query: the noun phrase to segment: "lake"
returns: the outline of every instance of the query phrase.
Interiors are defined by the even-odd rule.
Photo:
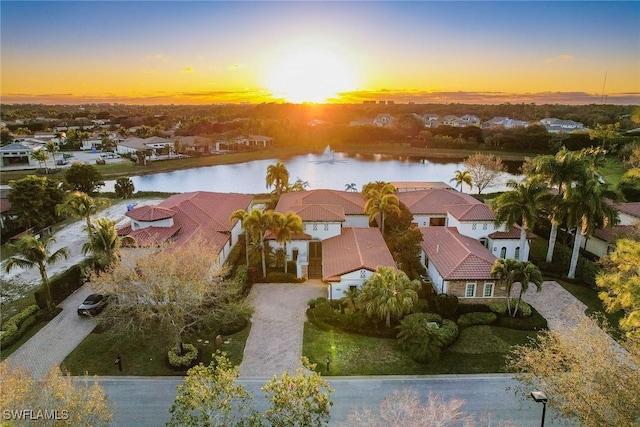
[[[463,161],[440,160],[377,154],[364,156],[359,154],[335,153],[326,150],[322,155],[309,154],[288,159],[275,159],[259,160],[236,164],[220,165],[147,175],[131,177],[136,191],[182,192],[203,191],[244,193],[252,194],[268,192],[265,181],[267,167],[279,161],[285,164],[290,174],[290,181],[294,182],[298,178],[309,183],[308,189],[329,189],[344,190],[346,184],[354,183],[359,190],[364,184],[374,181],[427,181],[448,183],[457,170],[464,170]],[[515,173],[505,173],[499,185],[485,190],[485,192],[505,190],[504,182],[511,178],[519,178]],[[103,191],[113,191],[114,181],[107,181]],[[518,164],[508,164],[509,170],[517,171]],[[464,191],[469,192],[468,186],[464,185]]]

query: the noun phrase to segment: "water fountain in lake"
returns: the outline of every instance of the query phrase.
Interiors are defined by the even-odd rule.
[[[337,159],[335,152],[331,149],[329,145],[325,148],[325,149],[322,154],[318,160],[313,161],[313,163],[319,164],[323,163],[327,163],[331,164],[336,163],[341,163],[345,161]]]

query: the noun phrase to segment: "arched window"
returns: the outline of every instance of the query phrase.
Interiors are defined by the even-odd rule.
[[[507,251],[506,247],[502,247],[500,253],[500,258],[506,258],[506,251]]]
[[[520,258],[520,247],[516,247],[515,249],[515,253],[514,258],[517,260],[521,259]]]

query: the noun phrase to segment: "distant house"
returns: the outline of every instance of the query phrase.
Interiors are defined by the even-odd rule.
[[[579,131],[583,131],[587,130],[582,123],[576,122],[572,120],[563,120],[555,118],[545,118],[540,120],[540,124],[546,128],[548,132],[553,133],[567,133]]]
[[[222,265],[227,259],[232,248],[236,243],[242,231],[241,223],[236,220],[230,222],[229,218],[234,211],[239,209],[250,210],[252,205],[253,196],[241,194],[231,194],[200,191],[174,195],[157,205],[137,207],[125,213],[131,222],[118,230],[118,235],[132,237],[136,242],[138,247],[157,247],[163,244],[171,242],[177,245],[183,245],[194,239],[202,239],[214,253],[218,254],[218,264]]]
[[[248,147],[261,148],[265,148],[271,146],[273,142],[273,138],[267,136],[257,135],[246,135],[248,136],[243,136],[236,138],[235,143],[240,145],[244,145]]]
[[[394,260],[385,242],[379,229],[371,227],[362,228],[354,227],[345,227],[340,235],[328,239],[323,242],[323,280],[329,284],[328,295],[330,300],[343,298],[345,291],[353,288],[361,289],[365,280],[375,273],[378,266],[389,266],[397,268]]]
[[[465,115],[453,121],[449,121],[451,126],[457,127],[480,126],[481,121],[479,117],[471,115]]]
[[[177,141],[184,148],[185,152],[209,153],[212,147],[212,143],[210,139],[204,137],[198,136],[181,136],[173,139],[174,143]]]
[[[486,129],[501,128],[510,129],[518,127],[527,127],[531,124],[526,121],[511,119],[507,117],[495,117],[488,121],[482,123],[481,128]]]
[[[3,167],[18,166],[35,166],[37,162],[30,157],[34,147],[21,143],[13,143],[0,148],[0,153],[1,163]]]
[[[383,127],[389,127],[394,125],[395,121],[395,120],[390,114],[382,113],[384,114],[379,114],[374,118],[373,123],[374,126]]]
[[[489,302],[497,298],[506,298],[506,288],[498,283],[492,278],[490,273],[496,257],[476,239],[462,235],[453,227],[421,227],[420,230],[423,236],[421,259],[427,269],[428,274],[437,293],[444,293],[457,296],[462,302]]]
[[[595,230],[592,236],[583,241],[583,249],[599,257],[605,256],[615,250],[617,239],[625,237],[635,239],[640,239],[640,228],[637,227],[640,223],[640,202],[631,202],[627,203],[610,203],[618,209],[619,219],[619,224],[615,226]]]
[[[116,150],[118,154],[135,154],[140,151],[150,153],[150,159],[152,160],[156,159],[159,154],[170,152],[173,148],[174,144],[172,140],[165,138],[156,136],[148,138],[142,138],[132,137],[119,142]]]
[[[454,122],[459,119],[457,116],[453,115],[446,115],[442,120],[442,124],[450,126],[453,126]]]

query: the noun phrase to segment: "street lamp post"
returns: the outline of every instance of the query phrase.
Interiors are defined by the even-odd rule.
[[[533,398],[535,402],[544,404],[543,405],[541,424],[541,427],[544,427],[545,420],[546,406],[548,399],[544,392],[539,391],[535,391],[530,393],[531,397]]]

